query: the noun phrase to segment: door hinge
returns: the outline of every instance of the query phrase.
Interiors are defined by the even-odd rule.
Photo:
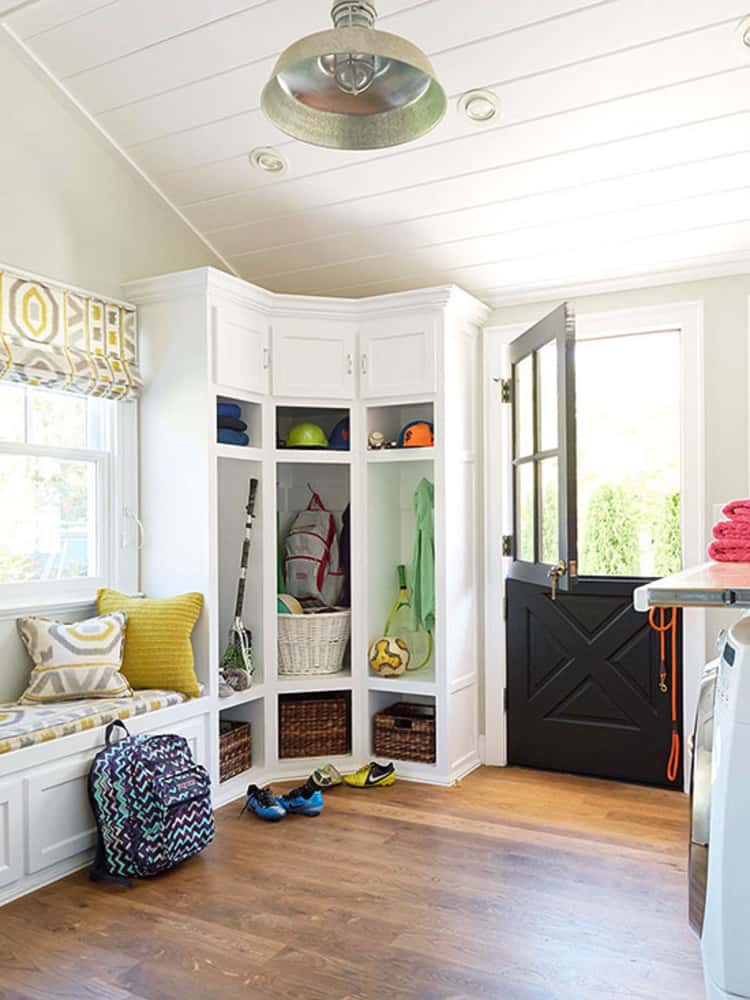
[[[503,620],[507,623],[508,613],[508,600],[507,595],[503,595]]]
[[[512,379],[500,379],[500,401],[504,404],[510,404],[512,401]]]
[[[508,691],[506,686],[503,690],[503,712],[507,714],[508,706]]]
[[[577,560],[570,560],[568,568],[568,574],[569,578],[577,578]]]
[[[502,535],[502,553],[503,557],[508,557],[512,556],[512,549],[513,539],[511,535]]]

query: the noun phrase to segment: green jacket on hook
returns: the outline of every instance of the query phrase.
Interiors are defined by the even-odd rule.
[[[419,482],[414,495],[414,508],[416,535],[412,562],[409,571],[412,606],[417,627],[433,632],[435,624],[435,557],[434,534],[434,484],[424,478]]]

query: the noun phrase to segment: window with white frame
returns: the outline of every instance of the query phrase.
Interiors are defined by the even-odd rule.
[[[114,513],[117,488],[114,455],[116,449],[118,412],[124,405],[105,400],[55,392],[17,384],[0,384],[0,606],[19,606],[93,598],[97,587],[112,583],[117,531]]]

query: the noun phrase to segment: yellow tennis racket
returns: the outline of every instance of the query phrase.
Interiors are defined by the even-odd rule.
[[[406,580],[406,567],[400,564],[397,568],[399,583],[399,592],[395,603],[386,623],[384,635],[397,637],[403,640],[407,645],[411,653],[409,671],[420,670],[428,664],[432,656],[433,650],[433,638],[431,632],[417,627]]]

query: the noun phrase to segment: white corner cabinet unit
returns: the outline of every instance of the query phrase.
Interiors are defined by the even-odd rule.
[[[205,595],[205,609],[194,636],[197,670],[204,686],[210,765],[217,804],[239,797],[247,783],[302,778],[326,758],[281,758],[279,751],[279,703],[293,694],[342,691],[349,707],[349,752],[329,759],[346,772],[374,758],[373,715],[398,700],[425,703],[436,708],[436,761],[428,764],[395,759],[398,775],[447,786],[478,765],[480,661],[479,436],[478,378],[480,334],[488,309],[455,286],[355,300],[277,295],[213,269],[200,269],[129,283],[126,294],[138,307],[145,389],[140,404],[141,515],[143,523],[141,588],[154,597],[196,589]],[[310,499],[309,483],[337,518],[350,506],[352,635],[342,672],[326,676],[286,677],[279,674],[277,651],[278,552],[289,524]],[[398,591],[397,565],[411,562],[415,533],[412,495],[422,477],[434,483],[436,624],[432,660],[423,668],[390,680],[371,672],[368,660],[369,642],[381,635]],[[259,487],[244,616],[253,638],[255,673],[252,689],[221,700],[218,693],[219,658],[232,619],[249,477],[258,477]],[[219,724],[226,719],[251,722],[253,759],[251,769],[222,783],[219,779]],[[289,428],[303,420],[318,424],[328,433],[343,416],[350,420],[349,451],[283,448]],[[368,451],[368,433],[377,429],[393,441],[407,421],[432,420],[435,446]],[[216,444],[216,401],[236,402],[248,427],[249,446]]]

